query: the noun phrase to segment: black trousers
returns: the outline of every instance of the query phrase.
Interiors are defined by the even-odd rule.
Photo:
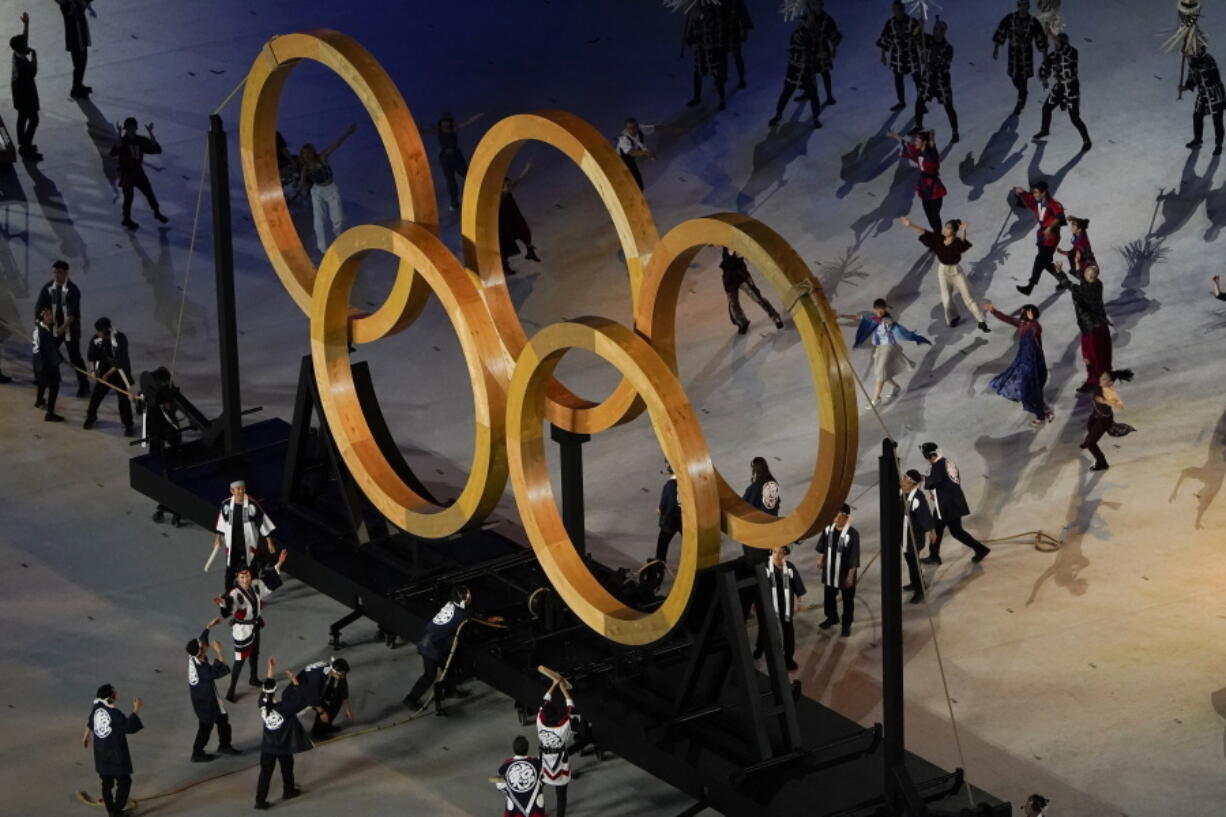
[[[290,754],[273,754],[262,751],[260,761],[260,771],[257,786],[256,803],[266,802],[268,792],[275,767],[279,764],[283,787],[283,795],[295,789],[294,768],[294,756]]]
[[[134,178],[125,183],[121,182],[121,186],[123,194],[123,216],[125,220],[131,220],[131,209],[134,197],[134,191],[139,190],[145,197],[151,209],[155,215],[160,213],[159,203],[147,177],[142,171]]]
[[[658,535],[655,555],[655,559],[663,561],[667,560],[667,555],[670,543],[679,531],[668,530],[664,528],[661,528]]]
[[[555,817],[565,817],[566,810],[568,785],[554,786],[546,785],[545,788],[554,791],[556,798],[556,806],[553,813]]]
[[[919,548],[904,547],[904,558],[908,570],[909,582],[915,589],[915,592],[923,592],[924,587],[919,562],[918,552]]]
[[[953,106],[952,99],[944,104],[944,109],[947,115],[952,134],[957,134],[959,130],[958,119],[956,111]],[[915,110],[916,128],[924,128],[923,119],[928,110],[926,101],[921,98],[917,97]]]
[[[440,163],[443,169],[446,186],[450,200],[450,204],[453,209],[459,208],[460,204],[457,176],[461,179],[466,178],[467,164],[463,154],[458,151],[440,153],[439,157]]]
[[[731,52],[737,72],[740,87],[746,86],[745,75],[745,68],[743,56],[740,47],[736,46]]]
[[[786,662],[794,662],[795,635],[794,622],[790,620],[784,620],[780,615],[779,620],[781,626],[783,654]],[[760,628],[758,633],[756,647],[759,650],[765,651],[767,643],[764,628]]]
[[[898,72],[893,72],[894,76],[894,81],[898,102],[905,105],[905,86],[904,77],[908,75]],[[917,97],[921,92],[919,77],[918,73],[910,73],[915,86]]]
[[[114,776],[100,775],[102,783],[102,796],[108,815],[117,815],[122,814],[127,802],[130,791],[132,780],[131,776]]]
[[[45,402],[46,415],[50,415],[55,413],[55,407],[58,396],[60,381],[58,374],[54,376],[50,377],[39,375],[37,379],[36,402]]]
[[[984,550],[985,546],[963,529],[960,517],[946,519],[934,517],[936,539],[929,547],[931,556],[939,558],[940,548],[944,533],[947,528],[952,537],[977,553]]]
[[[1224,131],[1223,122],[1223,111],[1220,110],[1212,114],[1215,136],[1215,144],[1220,147],[1223,143],[1223,135]],[[1205,113],[1199,110],[1194,110],[1193,123],[1193,129],[1194,141],[1201,142],[1203,135]]]
[[[1085,143],[1090,141],[1088,130],[1080,116],[1078,103],[1073,103],[1068,106],[1067,110],[1072,123]],[[1049,102],[1043,105],[1041,117],[1041,132],[1045,134],[1049,132],[1054,109],[1058,107],[1053,103]]]
[[[942,233],[942,228],[941,213],[943,202],[943,197],[938,198],[928,199],[921,198],[921,203],[924,211],[929,223],[931,231],[939,237]]]
[[[854,612],[855,586],[846,587],[846,575],[840,581],[840,588],[824,586],[824,611],[827,620],[837,623],[841,621],[844,626],[849,627],[854,619]],[[839,615],[838,600],[841,593],[842,600],[842,616]]]
[[[767,315],[775,324],[780,324],[782,319],[778,312],[762,294],[752,279],[747,279],[736,289],[728,294],[729,316],[732,323],[740,328],[747,327],[749,323],[740,302],[740,292],[745,292]]]
[[[84,89],[84,76],[87,64],[88,54],[88,49],[83,49],[70,52],[73,67],[72,76],[72,91],[76,92]]]
[[[22,149],[27,149],[33,146],[34,135],[40,122],[38,111],[22,111],[18,110],[16,124],[18,146]]]
[[[1080,447],[1088,450],[1095,457],[1095,466],[1106,467],[1108,463],[1098,443],[1101,438],[1110,428],[1114,421],[1113,416],[1099,417],[1092,413],[1087,426],[1087,433]]]
[[[89,386],[89,379],[84,373],[86,366],[80,347],[80,337],[61,336],[56,338],[57,351],[62,346],[67,353],[68,358],[75,370],[79,390],[87,390]]]
[[[118,397],[120,419],[126,429],[133,426],[133,417],[130,400],[125,393],[113,389],[104,384],[108,383],[120,389],[127,389],[125,383],[119,372],[115,372],[107,379],[100,378],[95,382],[87,410],[87,419],[96,419],[98,409],[108,394],[113,393]]]
[[[643,180],[639,169],[635,157],[624,154],[621,154],[622,160],[626,165],[641,192],[644,188]]]
[[[196,756],[203,753],[211,735],[214,726],[212,722],[199,721],[196,735],[192,748],[192,755]],[[228,714],[223,714],[215,721],[218,732],[218,744],[219,748],[231,747],[232,732]]]
[[[791,99],[798,87],[802,89],[809,102],[813,118],[815,122],[819,120],[820,103],[813,75],[806,73],[796,81],[790,77],[785,78],[782,91],[778,100],[776,108],[776,118],[782,117],[787,104]]]
[[[721,105],[726,104],[725,78],[723,73],[714,73],[712,77]],[[701,97],[703,75],[696,70],[693,76],[693,99],[698,101]]]
[[[833,102],[834,100],[832,92],[832,79],[830,71],[823,71],[821,73],[828,103]]]
[[[1019,112],[1025,106],[1028,95],[1028,85],[1029,77],[1023,76],[1013,76],[1012,80],[1014,87],[1018,90],[1016,108]]]
[[[326,735],[328,728],[334,724],[341,708],[341,701],[338,699],[329,701],[326,705],[322,701],[319,707],[323,710],[322,712],[316,711],[314,722],[312,726],[311,735],[313,738]],[[323,713],[327,715],[328,720],[324,721],[322,718]]]
[[[229,697],[234,697],[239,678],[245,663],[249,664],[249,677],[252,685],[259,684],[258,671],[260,640],[260,628],[257,624],[255,631],[251,652],[249,657],[245,659],[235,659],[230,675],[231,679],[228,692]]]
[[[435,660],[422,654],[423,666],[423,673],[419,678],[406,696],[408,700],[420,701],[423,694],[435,683],[439,669],[443,666],[443,662]],[[436,690],[436,694],[442,690]]]
[[[1058,281],[1062,280],[1055,270],[1054,261],[1055,247],[1048,247],[1040,246],[1037,250],[1032,269],[1031,275],[1027,285],[1029,287],[1034,287],[1038,282],[1042,274],[1045,270],[1051,274]]]

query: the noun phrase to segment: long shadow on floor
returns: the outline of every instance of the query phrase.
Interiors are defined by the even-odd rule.
[[[39,169],[37,162],[25,162],[25,169],[31,180],[34,194],[42,210],[47,223],[59,242],[58,254],[74,263],[84,273],[89,273],[90,263],[87,247],[75,227],[67,205],[57,185]]]
[[[1177,498],[1180,490],[1186,480],[1190,479],[1201,483],[1201,489],[1196,492],[1197,506],[1195,521],[1195,528],[1199,530],[1203,529],[1203,517],[1217,498],[1226,479],[1226,412],[1224,412],[1211,433],[1204,465],[1187,467],[1182,470],[1167,503],[1173,503]]]
[[[736,196],[736,208],[738,212],[749,213],[761,206],[764,202],[784,189],[787,184],[785,178],[786,172],[792,161],[807,154],[807,141],[813,130],[811,124],[797,121],[785,123],[778,127],[771,129],[765,138],[754,146],[752,172]]]
[[[968,200],[973,202],[981,198],[987,187],[1008,176],[1021,161],[1024,155],[1024,149],[1009,153],[1018,138],[1016,117],[1008,117],[992,135],[976,160],[973,151],[968,153],[959,165],[959,178],[963,185],[968,188]]]
[[[876,134],[853,148],[841,157],[840,178],[844,181],[836,191],[836,197],[842,199],[849,195],[856,185],[866,183],[878,177],[898,162],[897,143],[885,135],[892,128],[900,112],[895,112],[888,117]]]
[[[1160,240],[1176,233],[1184,227],[1203,203],[1208,199],[1214,174],[1218,165],[1220,157],[1214,155],[1203,175],[1198,175],[1195,170],[1197,153],[1193,151],[1185,162],[1178,189],[1160,189],[1156,201],[1161,205],[1162,221],[1156,230],[1151,230],[1150,237]]]

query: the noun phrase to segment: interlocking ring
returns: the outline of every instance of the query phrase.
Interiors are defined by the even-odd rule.
[[[772,548],[811,534],[832,517],[851,487],[858,432],[853,375],[833,312],[803,260],[775,231],[745,215],[722,214],[686,221],[660,238],[644,199],[615,150],[587,123],[560,110],[513,116],[496,123],[477,146],[468,168],[461,219],[466,268],[440,243],[432,180],[420,136],[396,88],[371,55],[343,34],[321,31],[274,38],[251,68],[244,95],[240,138],[246,185],[255,223],[274,268],[297,304],[310,316],[313,363],[324,411],[344,461],[364,492],[386,517],[413,535],[437,539],[479,523],[498,503],[509,473],[522,521],[539,560],[564,601],[587,624],[615,642],[646,644],[668,633],[686,609],[697,571],[718,561],[721,530],[751,548]],[[677,377],[675,316],[684,273],[698,251],[713,244],[740,253],[789,299],[818,400],[819,442],[813,478],[792,512],[779,519],[751,508],[715,469],[697,418]],[[608,594],[588,571],[564,531],[545,466],[543,421],[574,432],[593,433],[627,422],[647,410],[664,453],[676,473],[685,523],[678,575],[663,604],[648,614],[627,607]],[[497,230],[501,183],[516,152],[527,141],[544,142],[568,157],[588,176],[612,217],[626,261],[634,314],[634,330],[595,316],[547,326],[528,340],[507,292]],[[472,383],[477,427],[470,477],[455,504],[436,508],[401,479],[373,438],[354,389],[347,344],[377,341],[412,324],[431,292],[439,298],[456,329]],[[332,67],[362,99],[389,154],[399,201],[399,221],[350,228],[335,240],[316,271],[289,217],[275,163],[276,108],[290,68],[304,58]],[[557,364],[570,347],[590,350],[617,368],[623,379],[606,399],[596,404],[571,393],[553,377]],[[380,249],[400,259],[392,294],[371,316],[349,306],[350,289],[364,255]]]

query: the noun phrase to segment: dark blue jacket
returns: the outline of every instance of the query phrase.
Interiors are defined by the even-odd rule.
[[[670,532],[680,531],[682,523],[681,510],[678,499],[678,491],[676,478],[668,478],[662,489],[659,504],[659,527],[663,530]]]
[[[99,699],[95,699],[91,712],[86,725],[92,730],[95,766],[98,775],[112,777],[132,776],[133,769],[126,735],[140,731],[144,726],[138,714],[126,716],[118,709]]]
[[[230,674],[230,667],[219,659],[215,659],[211,664],[206,660],[201,662],[194,656],[189,656],[188,671],[189,692],[193,709],[201,723],[211,724],[216,722],[222,715],[214,683],[218,679]],[[207,646],[209,633],[207,627],[199,636],[199,643]]]

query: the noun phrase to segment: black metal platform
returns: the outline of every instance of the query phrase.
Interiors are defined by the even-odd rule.
[[[748,649],[742,621],[714,633],[710,618],[720,592],[735,580],[728,564],[701,573],[686,621],[667,638],[646,648],[626,648],[603,639],[565,611],[548,624],[530,613],[525,599],[549,584],[531,551],[490,529],[435,542],[399,534],[358,544],[341,529],[330,529],[318,500],[297,509],[282,502],[290,425],[274,418],[242,428],[241,460],[212,453],[200,442],[187,443],[168,464],[152,453],[135,457],[130,464],[131,486],[151,499],[211,531],[230,480],[239,474],[277,524],[277,541],[292,550],[286,572],[377,624],[382,632],[415,641],[456,580],[469,584],[483,612],[505,616],[509,629],[469,628],[460,654],[459,669],[503,693],[522,706],[535,707],[544,685],[535,667],[544,664],[566,674],[574,684],[601,748],[610,750],[718,812],[735,816],[884,814],[885,782],[879,750],[880,730],[867,729],[812,700],[797,696],[794,710],[801,741],[795,746],[780,746],[779,730],[770,731],[771,755],[765,762],[750,740],[735,739],[746,718],[747,684],[772,714],[769,676],[756,671],[735,678],[735,649]],[[904,762],[918,791],[935,813],[1008,814],[1009,805],[975,790],[976,809],[971,812],[961,778],[908,753]],[[693,661],[698,649],[715,657],[704,664]],[[595,572],[616,575],[593,562]]]

